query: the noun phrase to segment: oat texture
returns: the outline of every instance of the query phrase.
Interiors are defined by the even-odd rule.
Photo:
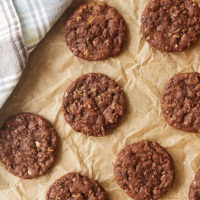
[[[66,23],[65,30],[65,36],[66,42],[72,52],[77,56],[84,59],[91,61],[97,60],[101,60],[109,57],[113,57],[117,55],[120,51],[123,45],[126,40],[126,24],[122,16],[118,13],[116,9],[111,7],[104,3],[100,2],[93,2],[89,3],[81,4],[73,13]]]
[[[200,169],[199,169],[196,174],[194,179],[191,184],[189,190],[189,196],[188,194],[189,200],[199,200],[200,198]]]
[[[105,190],[104,189],[98,182],[88,178],[87,176],[84,176],[78,173],[73,172],[65,175],[53,183],[50,187],[47,194],[47,200],[53,200],[57,199],[64,200],[108,200],[108,196]]]
[[[196,132],[196,133],[200,131],[200,74],[195,72],[190,72],[192,73],[180,73],[171,78],[163,91],[161,99],[161,102],[162,112],[165,118],[169,125],[177,129],[182,130],[188,132]]]
[[[38,115],[33,114],[29,113],[22,113],[14,116],[9,119],[5,122],[0,130],[0,160],[3,165],[13,174],[22,178],[28,179],[33,178],[44,175],[54,162],[55,158],[56,149],[57,143],[57,134],[55,130],[50,123],[45,119]]]
[[[141,141],[136,143],[135,143],[128,146],[124,149],[118,154],[117,159],[114,165],[114,174],[117,182],[122,189],[124,189],[127,194],[131,197],[136,200],[156,200],[163,196],[171,187],[173,183],[174,177],[174,172],[172,160],[170,156],[167,151],[156,142],[146,141]]]
[[[147,42],[148,42],[155,48],[162,51],[172,52],[181,51],[189,47],[196,42],[200,35],[200,9],[198,5],[195,1],[191,0],[152,0],[146,7],[142,15],[141,22],[141,30]]]
[[[122,89],[116,82],[105,75],[98,73],[92,73],[83,75],[73,82],[67,89],[64,95],[63,100],[63,107],[64,115],[66,120],[71,126],[75,130],[83,133],[89,136],[103,136],[109,133],[109,130],[114,128],[117,126],[125,112],[125,97],[124,93]]]

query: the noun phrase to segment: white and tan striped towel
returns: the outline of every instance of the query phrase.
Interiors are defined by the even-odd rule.
[[[12,92],[19,80],[23,70],[25,68],[28,57],[31,52],[43,38],[49,30],[63,13],[69,6],[73,0],[0,0],[0,109]]]

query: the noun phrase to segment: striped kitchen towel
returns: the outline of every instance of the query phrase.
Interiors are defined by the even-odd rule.
[[[25,68],[27,60],[29,55],[50,29],[71,3],[74,0],[0,0],[0,109],[12,92],[19,80],[23,70]]]

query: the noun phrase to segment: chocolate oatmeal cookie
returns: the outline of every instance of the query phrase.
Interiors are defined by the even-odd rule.
[[[191,0],[152,0],[146,7],[142,15],[141,22],[141,30],[147,42],[148,42],[155,48],[162,51],[171,52],[181,51],[189,47],[196,42],[200,35],[200,9],[198,5],[195,1]]]
[[[200,169],[199,169],[195,176],[195,177],[190,186],[189,191],[189,195],[188,193],[189,200],[199,200],[200,198]]]
[[[105,190],[104,189],[98,182],[88,178],[87,176],[84,176],[78,173],[73,172],[65,175],[53,183],[49,189],[47,195],[47,200],[53,200],[57,199],[68,200],[108,200],[108,196]]]
[[[81,4],[73,13],[66,23],[65,28],[65,36],[66,42],[73,54],[81,58],[91,61],[101,60],[109,57],[113,57],[117,55],[120,51],[123,45],[126,40],[126,24],[123,18],[117,11],[115,8],[110,7],[106,4],[102,2],[91,2],[89,3]]]
[[[3,125],[0,130],[0,160],[7,170],[13,174],[22,178],[29,179],[44,175],[54,162],[57,143],[57,134],[55,130],[50,123],[45,119],[38,115],[33,114],[29,113],[22,113],[14,116],[7,120]]]
[[[109,130],[115,128],[118,124],[125,112],[125,97],[124,93],[122,89],[116,82],[105,75],[98,73],[89,73],[81,76],[69,86],[64,95],[63,100],[63,105],[64,115],[66,120],[71,126],[75,130],[83,133],[89,136],[103,136],[108,134]]]
[[[177,74],[169,80],[169,81],[162,94],[161,101],[162,112],[165,118],[169,125],[177,129],[182,130],[188,132],[200,132],[200,74],[195,72],[191,72],[193,73],[181,73]]]
[[[171,187],[173,183],[174,177],[174,172],[173,165],[171,157],[167,151],[162,147],[158,143],[150,141],[141,141],[128,146],[124,149],[118,154],[117,159],[114,166],[114,173],[116,181],[120,186],[121,188],[125,190],[128,195],[132,198],[136,200],[156,200],[166,193]]]

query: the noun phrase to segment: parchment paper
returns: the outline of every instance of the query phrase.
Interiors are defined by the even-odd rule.
[[[167,149],[171,155],[174,161],[176,176],[173,188],[161,199],[166,200],[183,200],[187,199],[189,186],[194,177],[194,174],[200,166],[200,134],[195,134],[179,131],[168,126],[161,113],[160,102],[160,98],[162,90],[170,77],[179,72],[186,72],[195,71],[200,72],[200,58],[199,54],[200,50],[200,41],[195,45],[183,52],[179,53],[165,53],[152,49],[145,40],[140,32],[140,18],[143,10],[148,1],[144,0],[104,0],[110,5],[116,8],[124,17],[128,26],[128,41],[120,55],[115,58],[111,58],[104,61],[90,62],[75,57],[66,46],[64,38],[64,25],[68,15],[78,2],[75,0],[73,5],[54,27],[31,56],[26,69],[20,82],[14,92],[0,112],[0,123],[3,123],[6,118],[14,114],[21,112],[31,112],[40,114],[52,122],[58,132],[60,139],[59,149],[56,162],[48,174],[42,177],[31,180],[24,180],[14,176],[8,172],[0,164],[0,200],[45,200],[47,190],[54,181],[66,173],[76,171],[86,175],[99,181],[108,192],[111,200],[131,200],[122,189],[115,183],[113,173],[113,164],[119,151],[129,144],[145,139],[156,141]],[[65,121],[62,113],[61,106],[63,94],[68,85],[74,80],[81,75],[90,72],[101,72],[116,80],[123,88],[127,96],[128,110],[120,125],[108,136],[101,138],[87,137],[80,133],[73,131]]]

